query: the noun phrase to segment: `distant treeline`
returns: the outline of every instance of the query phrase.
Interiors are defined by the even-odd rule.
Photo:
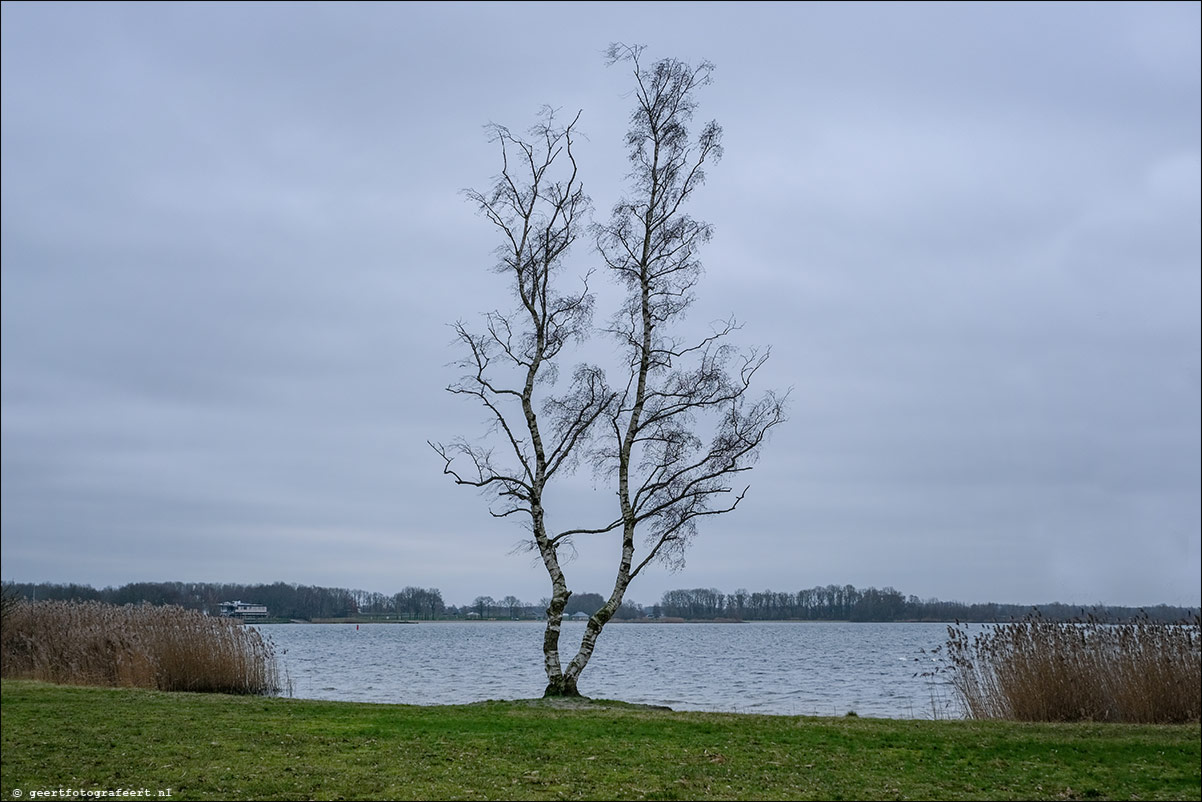
[[[727,619],[748,621],[761,620],[851,621],[998,622],[1021,619],[1032,612],[1032,605],[987,603],[974,604],[906,596],[892,587],[858,589],[850,585],[830,585],[794,592],[749,592],[743,589],[727,594],[712,588],[681,589],[666,592],[650,612],[653,616],[689,620]],[[1047,620],[1064,621],[1092,617],[1103,622],[1124,622],[1145,616],[1154,621],[1170,623],[1187,619],[1198,614],[1198,609],[1161,605],[1143,608],[1112,606],[1084,607],[1059,603],[1038,605],[1038,612]]]
[[[392,595],[353,589],[298,585],[279,582],[272,584],[252,584],[163,582],[142,582],[100,589],[78,584],[28,583],[4,582],[4,596],[41,600],[93,600],[118,605],[134,604],[175,605],[217,615],[223,602],[238,601],[265,605],[271,619],[310,620],[353,618],[387,618],[411,620],[490,619],[541,619],[550,599],[533,602],[523,601],[512,595],[497,600],[490,596],[477,596],[472,603],[457,607],[445,604],[439,589],[409,586]],[[576,593],[570,599],[564,615],[582,612],[590,614],[605,604],[603,597],[595,593]],[[625,619],[646,617],[640,605],[623,604],[618,616]]]
[[[409,586],[393,594],[283,583],[258,584],[143,582],[99,589],[86,585],[4,582],[4,596],[46,600],[93,600],[119,605],[130,604],[175,605],[217,615],[222,602],[237,601],[266,605],[272,619],[306,620],[352,618],[386,618],[410,620],[489,619],[540,619],[550,600],[533,603],[509,595],[500,599],[482,595],[459,607],[445,604],[439,589]],[[974,604],[906,596],[892,587],[859,589],[850,585],[830,585],[793,592],[737,590],[727,594],[711,587],[666,591],[658,604],[645,606],[632,601],[624,602],[615,617],[619,620],[661,619],[762,621],[767,620],[844,621],[1001,622],[1020,619],[1033,611],[1030,605],[988,603]],[[1144,616],[1157,622],[1177,622],[1199,614],[1199,609],[1161,605],[1144,608],[1109,606],[1084,607],[1051,602],[1037,607],[1043,618],[1054,621],[1092,617],[1103,622],[1125,622]],[[605,601],[598,593],[578,593],[571,595],[564,615],[595,612]]]
[[[145,582],[127,584],[117,588],[96,589],[86,585],[38,583],[6,583],[5,590],[29,599],[52,600],[94,600],[117,605],[146,603],[154,605],[175,605],[216,615],[222,602],[237,601],[266,605],[271,618],[305,620],[353,617],[363,615],[391,615],[399,618],[432,620],[446,617],[447,608],[438,589],[410,587],[391,595],[348,589],[278,583],[253,585],[217,583]]]

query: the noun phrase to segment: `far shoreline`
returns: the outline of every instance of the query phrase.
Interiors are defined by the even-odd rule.
[[[996,621],[945,620],[853,621],[849,619],[757,619],[753,620],[725,618],[701,619],[686,619],[675,617],[631,619],[611,619],[606,625],[629,624],[637,625],[658,624],[684,625],[693,624],[755,624],[759,623],[823,625],[842,624],[991,624]],[[545,624],[545,619],[521,619],[487,618],[464,619],[460,618],[436,619],[320,618],[311,620],[299,619],[273,619],[261,621],[242,621],[247,625],[314,624],[348,625],[387,624]],[[574,621],[566,619],[562,623],[586,623],[588,619]]]

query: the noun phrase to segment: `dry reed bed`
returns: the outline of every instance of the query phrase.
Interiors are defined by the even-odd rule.
[[[274,651],[257,630],[245,628],[235,620],[211,617],[175,606],[128,605],[121,607],[94,602],[41,601],[17,603],[4,611],[0,645],[0,673],[7,678],[35,679],[54,683],[152,688],[161,690],[255,694],[277,693],[280,686]]]
[[[962,627],[949,627],[948,655],[951,683],[970,718],[1031,721],[1104,721],[1138,723],[1196,723],[1202,716],[1202,618],[1174,625],[1142,619],[1122,624],[1104,624],[1092,619],[1071,623],[1047,621],[1036,615],[1019,622],[994,625],[972,638]]]

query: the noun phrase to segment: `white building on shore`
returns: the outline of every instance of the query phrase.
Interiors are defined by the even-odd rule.
[[[268,618],[268,611],[265,605],[234,601],[220,603],[220,616],[225,617],[238,618],[244,620],[259,620]]]

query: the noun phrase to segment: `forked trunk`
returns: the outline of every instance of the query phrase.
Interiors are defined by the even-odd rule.
[[[547,687],[544,693],[544,698],[578,698],[582,696],[577,689],[577,684],[575,678],[571,678],[561,675],[557,679],[550,682]]]

